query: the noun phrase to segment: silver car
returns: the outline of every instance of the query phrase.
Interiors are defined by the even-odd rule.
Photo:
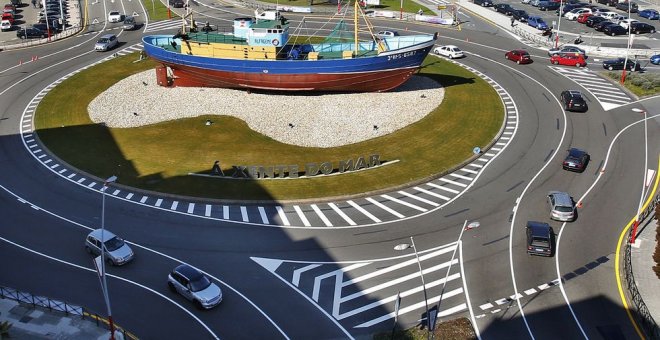
[[[107,262],[112,265],[122,265],[127,263],[134,258],[134,253],[125,241],[108,230],[97,229],[88,234],[85,241],[85,248],[87,252],[96,256],[101,256],[101,243],[105,246],[104,254]]]
[[[118,45],[118,39],[116,35],[112,34],[107,34],[100,37],[100,38],[95,45],[95,50],[98,51],[107,51],[113,48]]]
[[[123,29],[128,30],[132,30],[136,28],[136,22],[134,17],[132,16],[127,16],[124,20],[122,27]]]
[[[168,276],[168,286],[172,291],[180,294],[195,304],[200,309],[210,309],[219,304],[222,300],[222,292],[220,288],[212,282],[203,274],[198,270],[186,264],[182,264],[175,268]]]
[[[554,220],[571,222],[575,219],[575,206],[571,197],[568,193],[564,192],[554,191],[548,192],[548,202],[550,206],[550,218]]]

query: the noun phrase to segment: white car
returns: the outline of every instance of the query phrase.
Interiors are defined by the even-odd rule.
[[[118,11],[110,11],[108,15],[108,22],[113,23],[121,22],[122,20],[122,16],[120,12]]]
[[[521,3],[526,4],[530,4],[531,0],[521,0]]]
[[[628,29],[631,23],[638,22],[639,22],[638,20],[634,19],[624,19],[620,21],[619,22],[618,24],[626,29]]]
[[[399,35],[397,32],[393,31],[378,31],[380,32],[376,33],[376,37],[383,39],[383,38],[387,38],[394,37]]]
[[[2,20],[0,25],[1,31],[6,31],[11,30],[12,26],[11,22],[8,20]]]
[[[434,48],[433,52],[438,55],[440,55],[451,59],[464,57],[465,56],[462,50],[460,50],[457,46],[451,45],[447,45],[443,46],[439,46],[435,48]]]
[[[575,9],[568,12],[564,14],[564,18],[565,17],[569,20],[575,20],[577,19],[579,15],[587,13],[591,14],[592,12],[592,10],[588,8],[578,8],[580,9]]]
[[[619,14],[615,12],[608,11],[606,12],[599,12],[598,15],[605,18],[610,19],[614,18],[615,17],[619,16]]]

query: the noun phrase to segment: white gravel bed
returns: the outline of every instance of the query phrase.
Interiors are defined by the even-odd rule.
[[[128,128],[148,125],[166,121],[203,115],[228,115],[244,120],[249,127],[280,142],[307,147],[333,147],[355,143],[391,133],[423,118],[443,102],[444,90],[440,84],[426,77],[415,76],[395,91],[383,93],[332,94],[314,95],[270,95],[231,89],[182,87],[168,88],[157,85],[154,69],[128,77],[120,81],[92,101],[88,108],[91,120],[115,128]]]

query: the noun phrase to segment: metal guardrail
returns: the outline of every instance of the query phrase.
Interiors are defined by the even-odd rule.
[[[41,307],[71,315],[78,316],[82,319],[88,318],[94,320],[99,328],[103,323],[105,328],[108,324],[107,319],[97,314],[84,309],[85,308],[75,305],[69,304],[65,302],[51,299],[47,297],[37,296],[30,293],[24,292],[8,287],[0,286],[0,298],[13,300],[36,307]],[[114,323],[116,333],[117,332],[121,332],[125,339],[139,340],[136,336]]]
[[[624,257],[624,273],[628,289],[629,292],[642,326],[643,330],[650,339],[660,339],[660,329],[643,300],[635,282],[631,260],[631,246],[630,242],[632,235],[632,228],[628,233]],[[655,208],[660,202],[660,195],[659,193],[646,210],[641,213],[640,212],[639,221],[643,221],[647,217],[654,212]]]

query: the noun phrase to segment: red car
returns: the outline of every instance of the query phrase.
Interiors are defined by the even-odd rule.
[[[527,51],[523,50],[513,50],[506,52],[505,57],[509,60],[515,61],[518,64],[527,64],[532,62],[532,61],[531,57]]]
[[[560,54],[556,54],[551,56],[550,61],[553,64],[557,65],[561,65],[581,67],[585,67],[587,64],[584,58],[584,56],[578,53],[562,53]]]
[[[589,13],[582,13],[584,14],[580,14],[576,20],[577,22],[582,24],[586,24],[587,19],[593,14]]]
[[[8,20],[13,26],[14,22],[14,18],[12,14],[10,13],[3,13],[1,19],[2,20]]]

